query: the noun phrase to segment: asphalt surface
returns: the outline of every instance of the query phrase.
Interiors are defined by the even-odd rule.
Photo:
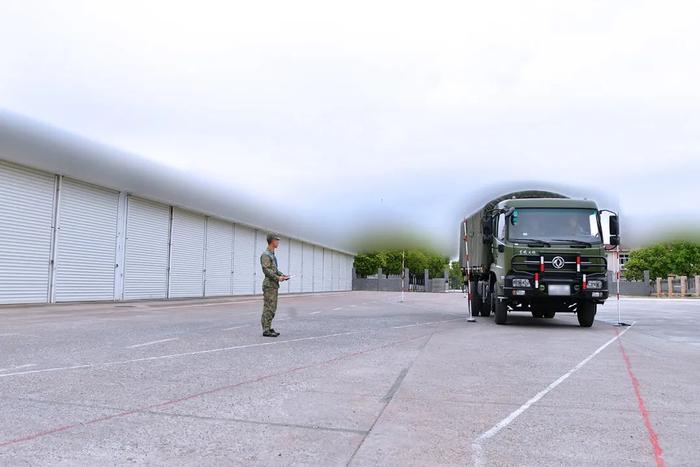
[[[274,327],[282,334],[277,340],[260,336],[260,299],[246,298],[209,301],[70,305],[0,309],[0,465],[396,465],[577,465],[700,465],[700,300],[623,299],[621,317],[633,327],[614,327],[617,317],[614,300],[600,310],[593,328],[579,328],[574,314],[536,320],[516,313],[505,327],[481,317],[475,324],[464,321],[465,299],[461,294],[407,294],[404,304],[395,293],[356,292],[282,297]]]

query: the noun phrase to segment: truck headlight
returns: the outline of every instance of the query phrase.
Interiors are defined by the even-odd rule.
[[[513,287],[529,288],[530,287],[530,283],[529,279],[524,279],[516,278],[512,281],[513,283]]]
[[[591,280],[587,281],[587,288],[592,289],[602,289],[603,287],[603,281],[599,280]]]

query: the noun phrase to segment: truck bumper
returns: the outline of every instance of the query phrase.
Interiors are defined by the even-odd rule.
[[[536,285],[533,276],[517,275],[507,275],[504,281],[503,295],[507,298],[524,299],[572,299],[584,301],[589,301],[601,303],[605,301],[609,295],[607,279],[603,276],[596,275],[589,276],[589,280],[602,281],[602,288],[598,289],[584,288],[582,277],[555,277],[545,276],[540,278]],[[513,287],[513,279],[527,279],[530,283],[530,287]]]

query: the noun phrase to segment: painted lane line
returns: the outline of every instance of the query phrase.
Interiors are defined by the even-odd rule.
[[[510,424],[523,413],[585,365],[610,345],[622,337],[636,322],[602,345],[591,354],[567,372],[534,396],[498,423],[475,439],[472,444],[473,458],[473,465],[477,467],[483,466],[482,449],[483,443],[493,437]]]
[[[336,307],[338,308],[334,308],[333,311],[343,310],[342,309],[342,307]]]
[[[138,344],[126,347],[127,349],[131,349],[143,347],[161,343],[169,342],[171,341],[178,340],[178,338],[168,338],[170,339],[165,339]]]
[[[223,329],[223,331],[227,331],[234,330],[250,326],[251,325],[245,324],[247,325],[243,325],[231,327]]]
[[[41,369],[18,372],[0,374],[0,378],[52,372],[65,371],[81,369],[88,369],[114,366],[176,358],[209,354],[252,348],[315,340],[381,331],[388,328],[376,328],[315,336],[243,345],[226,347],[181,353],[139,358],[135,359],[89,364]],[[453,321],[455,320],[447,320],[421,324],[416,326],[418,326]]]
[[[316,312],[311,312],[310,315],[315,315],[321,313],[321,311],[314,311]]]
[[[658,467],[664,467],[665,463],[663,456],[663,451],[658,440],[658,436],[653,427],[649,413],[641,393],[641,387],[639,381],[633,371],[630,359],[620,339],[618,339],[619,348],[622,356],[635,393],[638,404],[639,411],[641,415],[651,443],[654,455],[655,461]],[[616,327],[616,333],[621,334]]]
[[[37,364],[24,364],[26,365],[22,365],[8,368],[0,369],[0,372],[12,371],[21,369],[33,367],[37,366]]]
[[[459,318],[451,319],[447,320],[435,321],[430,322],[416,323],[408,325],[397,326],[391,327],[394,329],[401,329],[420,326],[429,325],[440,323],[459,321],[461,321],[465,319],[461,317]]]
[[[48,436],[72,430],[78,428],[82,428],[115,419],[143,413],[189,401],[200,397],[238,388],[244,385],[257,383],[265,380],[298,372],[313,368],[321,367],[364,355],[372,352],[400,345],[429,336],[425,334],[418,336],[347,354],[317,363],[310,364],[261,376],[253,379],[218,387],[212,389],[151,405],[123,411],[81,422],[69,425],[64,425],[9,440],[0,440],[0,448],[28,442]]]

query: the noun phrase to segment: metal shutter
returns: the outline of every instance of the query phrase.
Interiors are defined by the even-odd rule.
[[[128,201],[127,228],[125,255],[124,294],[125,299],[145,299],[166,298],[168,285],[169,247],[170,215],[170,207],[165,205],[129,196]]]
[[[53,205],[55,193],[55,177],[41,172],[20,168],[0,162],[0,304],[48,302],[49,266],[51,252],[52,234]]]
[[[313,279],[313,292],[319,292],[323,290],[323,248],[314,245],[313,271],[314,272]]]
[[[351,291],[352,289],[353,272],[354,264],[354,257],[352,256],[348,256],[348,267],[347,265],[348,276],[346,284],[346,290]]]
[[[254,294],[254,280],[255,266],[260,267],[258,259],[255,256],[255,232],[251,229],[236,224],[234,236],[234,267],[233,294]]]
[[[174,208],[172,222],[169,297],[175,298],[194,297],[203,297],[204,279],[204,261],[205,217],[194,213]]]
[[[313,274],[314,270],[314,250],[313,246],[305,243],[302,248],[303,248],[302,259],[303,266],[302,267],[303,272],[302,283],[302,292],[313,292],[313,282],[314,278]]]
[[[289,281],[290,293],[299,293],[302,289],[302,245],[300,241],[296,240],[290,240],[290,274],[295,276]]]
[[[341,256],[338,252],[333,252],[333,290],[336,291],[341,290],[341,269],[342,271],[341,264]]]
[[[290,274],[289,269],[289,259],[290,243],[289,239],[281,238],[280,245],[275,254],[278,262],[278,267],[280,271],[287,275]],[[279,288],[280,293],[289,293],[289,285],[292,280],[281,283]]]
[[[115,274],[117,223],[119,193],[69,179],[64,178],[61,187],[59,207],[59,226],[56,249],[55,280],[54,297],[57,302],[72,301],[113,300],[115,296],[114,284]]]
[[[256,230],[255,235],[255,253],[254,255],[255,259],[254,278],[255,282],[254,291],[255,294],[262,294],[262,284],[264,277],[260,261],[260,257],[263,252],[267,247],[267,243],[266,238],[267,234],[261,231]]]
[[[325,249],[323,251],[323,286],[322,291],[331,291],[333,287],[332,286],[332,251]]]
[[[223,296],[232,294],[233,247],[233,224],[210,218],[207,221],[206,258],[206,271],[205,296]]]

